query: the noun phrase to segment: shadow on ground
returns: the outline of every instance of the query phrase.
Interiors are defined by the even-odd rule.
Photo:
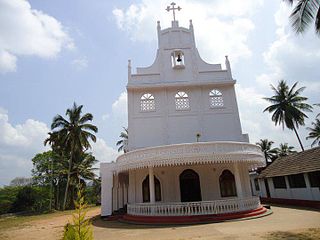
[[[172,224],[160,225],[161,224],[157,225],[156,224],[152,225],[143,224],[129,223],[118,221],[116,220],[108,221],[101,218],[100,215],[98,215],[91,218],[92,225],[96,227],[105,228],[124,229],[152,229],[159,228],[157,229],[164,228],[168,228],[168,229],[185,227],[187,226],[196,225],[194,224],[190,224],[176,225]],[[208,223],[197,223],[197,225],[202,225]]]
[[[302,232],[296,233],[292,232],[288,232],[280,231],[274,232],[267,234],[264,238],[267,240],[284,240],[282,239],[291,240],[319,240],[320,238],[320,228],[312,228]]]
[[[316,212],[320,212],[320,209],[316,208],[307,207],[299,206],[290,205],[278,204],[273,203],[271,204],[261,204],[264,205],[270,205],[272,209],[272,207],[277,207],[291,209],[295,209],[309,211]]]

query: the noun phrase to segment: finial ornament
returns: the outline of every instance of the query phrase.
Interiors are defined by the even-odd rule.
[[[173,20],[176,21],[175,18],[175,10],[178,10],[179,11],[183,8],[179,7],[181,6],[175,7],[176,3],[172,2],[170,5],[173,7],[167,6],[166,10],[168,11],[168,12],[172,10],[173,12]]]

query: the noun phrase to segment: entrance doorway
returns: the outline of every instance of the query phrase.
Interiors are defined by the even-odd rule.
[[[201,190],[199,176],[196,172],[190,169],[187,169],[182,172],[179,177],[180,182],[180,186],[181,202],[187,202],[200,201],[202,200],[201,195]]]

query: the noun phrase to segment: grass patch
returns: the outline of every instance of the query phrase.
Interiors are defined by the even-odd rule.
[[[0,218],[0,233],[11,228],[19,227],[20,228],[23,226],[27,226],[31,225],[33,221],[49,219],[53,217],[63,216],[67,216],[72,214],[73,212],[74,214],[74,210],[68,210],[66,211],[56,211],[52,213],[48,213],[31,215],[25,216],[21,215],[17,216],[10,216],[2,218]],[[92,210],[96,208],[101,208],[94,206],[96,207],[92,207],[88,208],[88,210]]]
[[[268,240],[311,240],[319,240],[320,238],[320,228],[311,228],[301,232],[298,232],[280,231],[270,233],[266,236],[264,237]]]

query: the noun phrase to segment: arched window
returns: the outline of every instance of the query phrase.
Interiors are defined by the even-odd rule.
[[[175,98],[176,111],[177,110],[188,110],[190,108],[189,103],[189,99],[187,93],[183,92],[179,91],[181,92],[176,93]]]
[[[223,107],[224,105],[222,93],[218,90],[216,89],[212,89],[214,90],[210,91],[209,95],[210,101],[210,107],[212,108]]]
[[[142,95],[141,100],[141,111],[155,111],[155,100],[153,95],[149,93],[146,93]]]
[[[150,202],[150,196],[149,175],[147,175],[142,184],[143,202]],[[154,176],[155,194],[155,201],[161,201],[161,185],[159,179]]]
[[[237,196],[236,190],[235,179],[233,174],[228,170],[224,170],[221,175],[220,174],[219,181],[220,187],[221,197],[228,197]]]

